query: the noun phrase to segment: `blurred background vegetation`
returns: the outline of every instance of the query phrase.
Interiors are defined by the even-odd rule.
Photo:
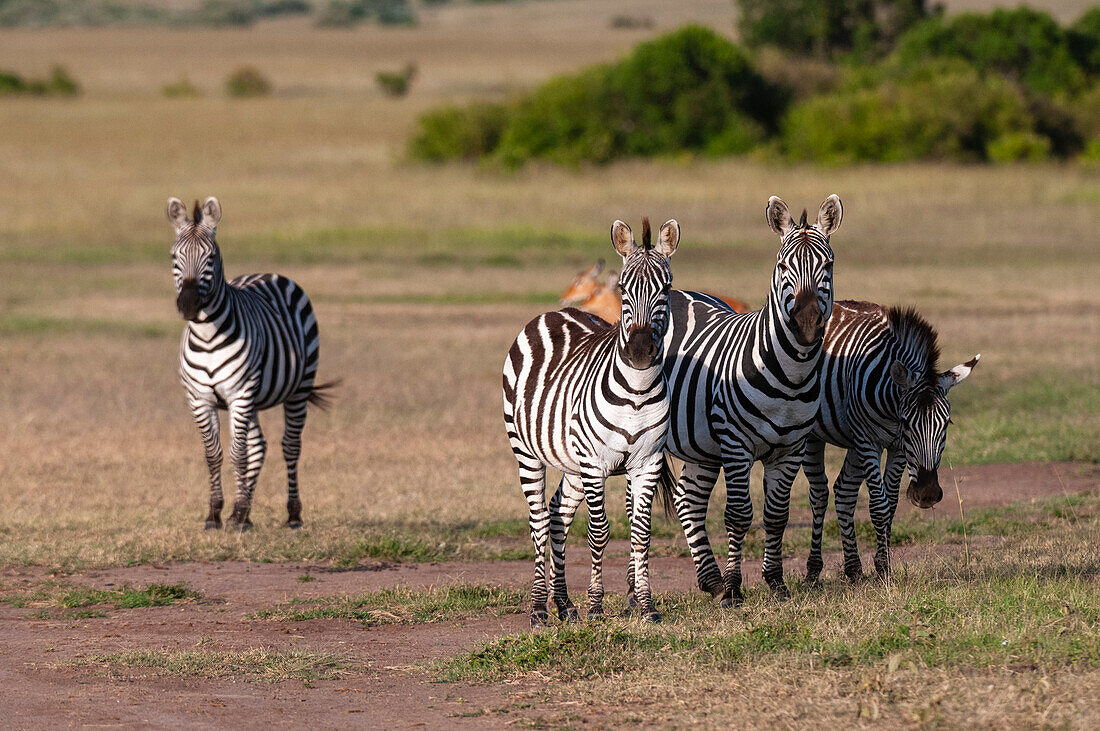
[[[552,79],[529,93],[504,103],[443,107],[423,116],[408,149],[412,157],[427,160],[486,159],[514,168],[535,157],[567,164],[603,162],[622,157],[668,155],[687,151],[709,156],[752,154],[767,158],[837,164],[870,161],[941,160],[1011,162],[1058,158],[1100,163],[1100,7],[1093,7],[1070,25],[1061,25],[1047,12],[1024,7],[950,16],[921,0],[737,0],[741,46],[709,28],[689,25],[642,44],[621,60]]]

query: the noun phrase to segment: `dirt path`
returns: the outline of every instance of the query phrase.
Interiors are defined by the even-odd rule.
[[[338,619],[288,623],[248,620],[250,614],[290,599],[361,593],[399,585],[421,587],[458,582],[527,586],[531,564],[518,562],[395,564],[380,562],[351,571],[332,571],[316,565],[243,563],[148,565],[90,572],[65,579],[101,588],[152,583],[186,583],[203,594],[202,603],[109,612],[107,617],[75,620],[31,619],[27,609],[0,608],[0,707],[8,726],[219,727],[231,724],[250,728],[303,720],[316,728],[493,727],[513,724],[522,713],[543,714],[553,709],[507,710],[507,687],[433,683],[410,666],[428,660],[445,657],[500,635],[522,631],[528,626],[524,615],[434,624],[369,627]],[[242,651],[256,647],[333,652],[361,663],[350,676],[332,681],[263,683],[237,678],[214,679],[163,677],[144,670],[123,670],[121,677],[67,664],[74,659],[135,649]],[[1100,488],[1100,470],[1089,464],[1024,464],[958,468],[955,472],[967,509],[1045,496],[1075,493]],[[694,579],[689,558],[653,558],[653,583],[662,590],[693,589]],[[588,580],[587,553],[582,547],[570,552],[570,589],[582,594]],[[608,590],[616,593],[624,590],[625,555],[608,559]],[[40,569],[7,568],[1,573],[9,582],[47,578]],[[953,481],[947,473],[941,478],[946,495],[944,511],[957,511]],[[895,554],[899,562],[929,550],[955,550],[906,547]],[[746,561],[745,574],[750,585],[759,580],[759,563]],[[802,556],[789,563],[798,573]],[[315,580],[299,581],[307,573]]]

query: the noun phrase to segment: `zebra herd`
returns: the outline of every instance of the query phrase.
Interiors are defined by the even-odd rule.
[[[828,491],[823,458],[826,443],[848,450],[833,490],[848,577],[862,575],[853,526],[858,487],[866,481],[877,544],[874,565],[880,576],[889,574],[889,540],[903,472],[909,470],[908,500],[928,508],[943,498],[936,474],[951,417],[947,391],[968,376],[980,357],[939,373],[937,333],[916,311],[851,301],[834,302],[831,236],[840,226],[844,210],[836,194],[823,202],[815,220],[795,220],[780,197],[769,198],[765,219],[781,241],[765,306],[740,314],[724,299],[698,292],[672,290],[670,260],[679,245],[680,227],[675,219],[662,224],[654,241],[646,218],[639,244],[628,225],[617,220],[610,229],[613,247],[622,260],[620,312],[615,323],[571,307],[541,315],[526,325],[510,348],[503,367],[504,421],[528,507],[535,560],[530,619],[535,626],[548,622],[547,602],[551,598],[562,621],[579,619],[565,581],[565,541],[579,504],[586,503],[592,568],[586,612],[591,619],[603,615],[603,555],[610,534],[603,486],[609,475],[626,474],[631,556],[628,571],[628,605],[650,621],[660,621],[650,588],[648,559],[653,505],[658,497],[679,517],[694,563],[698,586],[728,608],[743,602],[741,563],[743,543],[754,516],[748,476],[755,461],[764,466],[764,580],[777,596],[786,597],[782,553],[792,482],[801,468],[809,481],[813,524],[807,578],[814,582],[822,572],[821,541]],[[226,281],[215,234],[222,210],[214,197],[191,209],[171,197],[166,213],[177,235],[171,251],[178,310],[187,321],[180,346],[180,377],[203,440],[211,484],[206,529],[220,529],[223,504],[218,409],[228,411],[237,491],[229,525],[248,530],[252,496],[267,449],[257,412],[282,403],[286,420],[282,446],[288,473],[287,527],[302,526],[296,471],[308,403],[325,406],[327,384],[315,383],[319,349],[317,322],[307,295],[295,282],[276,274],[249,275]],[[705,527],[709,499],[721,472],[725,474],[728,554],[724,571],[719,568]],[[547,502],[545,484],[547,466],[563,473],[557,489]],[[676,479],[668,456],[684,461]]]
[[[767,301],[762,310],[741,314],[712,294],[672,290],[668,261],[680,236],[678,223],[666,222],[655,246],[646,234],[638,248],[625,223],[614,222],[611,241],[623,260],[621,320],[616,327],[573,307],[543,315],[526,325],[508,352],[503,374],[504,420],[528,503],[536,560],[530,621],[535,625],[547,623],[547,577],[560,620],[573,621],[579,616],[566,591],[564,549],[568,529],[581,500],[588,504],[593,571],[589,592],[589,617],[602,615],[602,557],[608,534],[604,503],[605,478],[626,471],[631,554],[628,572],[628,605],[650,621],[659,621],[648,578],[649,529],[655,488],[669,492],[694,561],[698,586],[728,608],[743,602],[741,563],[743,542],[754,516],[748,476],[755,461],[764,463],[764,580],[778,597],[789,596],[783,577],[782,546],[793,479],[804,468],[811,483],[814,529],[808,576],[813,581],[821,574],[821,528],[827,497],[823,460],[825,442],[849,449],[834,491],[844,545],[846,574],[861,574],[853,527],[855,499],[860,483],[868,481],[878,548],[874,565],[882,576],[889,572],[889,535],[903,469],[916,473],[906,495],[917,505],[928,508],[943,497],[935,477],[950,415],[946,391],[967,376],[979,357],[942,374],[936,370],[936,332],[914,311],[848,301],[834,303],[832,235],[840,226],[844,210],[836,194],[824,201],[812,224],[804,211],[797,223],[780,197],[769,199],[765,218],[781,240]],[[706,531],[706,512],[713,489],[721,472],[725,472],[728,555],[724,572],[719,568]],[[546,504],[544,471],[548,465],[563,473],[558,489]],[[685,462],[679,480],[674,480],[666,454]],[[889,452],[885,484],[879,464],[883,448]],[[546,577],[546,537],[551,541],[551,574]]]

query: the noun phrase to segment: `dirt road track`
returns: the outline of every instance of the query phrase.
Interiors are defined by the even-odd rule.
[[[369,628],[338,619],[287,623],[243,620],[252,613],[289,599],[360,593],[398,585],[418,587],[456,582],[526,586],[530,575],[529,561],[468,563],[390,564],[382,562],[340,573],[308,564],[252,564],[244,563],[149,565],[88,572],[65,579],[98,587],[185,582],[203,594],[205,602],[173,606],[109,612],[106,618],[71,620],[30,619],[26,609],[0,608],[0,716],[9,727],[74,726],[117,727],[260,727],[295,722],[315,728],[492,727],[508,725],[527,711],[493,712],[505,706],[508,687],[433,683],[409,666],[434,658],[442,658],[500,635],[523,631],[529,624],[522,614],[463,622]],[[239,679],[171,678],[135,669],[118,678],[65,664],[76,658],[135,649],[185,650],[197,647],[207,650],[242,650],[259,647],[328,651],[358,659],[363,668],[342,680],[313,682],[311,688],[296,680],[270,684]],[[1100,471],[1089,465],[1026,464],[960,468],[955,472],[968,509],[1045,496],[1075,493],[1100,488]],[[689,558],[654,558],[653,581],[660,590],[691,589],[694,581]],[[582,593],[588,578],[586,550],[579,546],[570,552],[570,585]],[[609,591],[622,592],[626,557],[608,559]],[[10,580],[44,578],[42,569],[9,567],[1,573]],[[751,585],[759,580],[759,565],[749,561],[744,574]],[[946,473],[942,479],[945,495],[953,499],[954,483]],[[903,561],[929,549],[910,548],[896,554]],[[943,510],[953,515],[958,503],[946,498]],[[789,562],[791,572],[800,572],[800,556]],[[833,555],[826,566],[835,570],[838,559]],[[316,580],[298,581],[307,572]]]

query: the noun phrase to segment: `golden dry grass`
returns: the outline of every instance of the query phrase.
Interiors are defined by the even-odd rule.
[[[831,191],[843,196],[847,216],[836,237],[838,297],[916,304],[940,327],[948,366],[982,351],[983,365],[959,393],[950,455],[957,462],[1095,456],[1100,319],[1093,223],[1100,212],[1100,173],[1072,166],[980,167],[913,165],[828,169],[766,166],[745,160],[628,162],[580,171],[536,166],[513,176],[466,166],[424,167],[403,162],[403,143],[418,112],[443,100],[503,94],[559,71],[617,55],[641,37],[637,31],[608,31],[602,19],[630,6],[659,17],[654,33],[690,18],[722,23],[726,2],[687,4],[561,1],[505,7],[454,7],[428,17],[418,30],[318,31],[299,21],[264,23],[254,31],[78,30],[0,31],[0,66],[30,71],[63,61],[87,87],[75,100],[0,100],[0,263],[0,352],[4,519],[0,562],[103,564],[171,558],[339,558],[349,561],[374,553],[412,557],[494,554],[466,534],[489,516],[518,522],[525,516],[499,415],[499,367],[511,339],[528,318],[548,307],[576,269],[610,253],[606,231],[611,219],[678,217],[685,241],[674,263],[677,286],[727,293],[758,305],[764,296],[776,245],[760,214],[772,192],[811,210]],[[219,234],[230,275],[276,268],[300,281],[315,301],[323,336],[322,378],[345,378],[332,413],[312,413],[306,430],[302,479],[307,531],[292,535],[282,530],[284,492],[277,411],[263,415],[270,451],[257,494],[258,531],[245,537],[199,531],[206,498],[205,464],[175,375],[178,332],[167,254],[172,236],[161,212],[167,195],[198,196],[218,194],[226,212]],[[276,82],[271,98],[235,102],[220,96],[221,79],[239,63],[256,64]],[[423,77],[406,100],[390,101],[369,85],[375,69],[417,60]],[[185,73],[208,94],[200,99],[162,99],[156,90]]]

